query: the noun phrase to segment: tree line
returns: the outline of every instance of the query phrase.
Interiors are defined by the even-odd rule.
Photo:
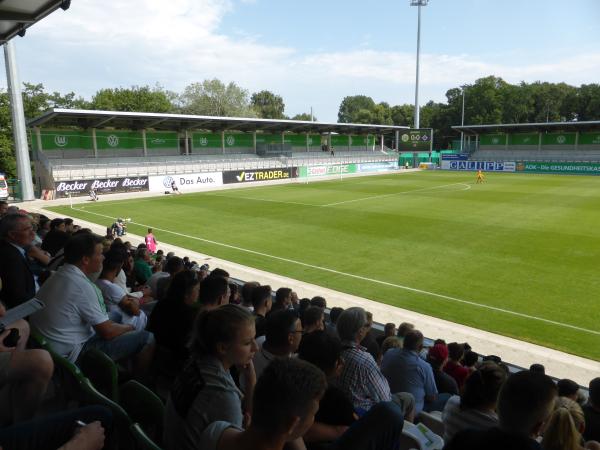
[[[490,76],[477,80],[472,84],[450,89],[446,92],[446,102],[429,102],[420,107],[420,127],[434,129],[435,148],[447,148],[458,135],[450,127],[461,123],[463,91],[465,98],[465,124],[522,123],[600,119],[600,84],[588,84],[577,87],[562,83],[535,82],[531,83],[510,84],[498,77]],[[217,79],[189,84],[180,94],[157,86],[139,86],[99,89],[89,101],[74,93],[47,92],[42,84],[23,83],[23,100],[26,119],[37,117],[49,108],[90,109],[138,112],[171,113],[218,116],[254,117],[272,119],[312,120],[309,113],[298,114],[292,117],[286,116],[284,98],[268,90],[252,93],[232,82],[226,84]],[[412,104],[392,105],[386,102],[377,103],[370,97],[362,94],[344,97],[339,107],[338,122],[412,126],[414,119],[414,108]],[[10,177],[16,176],[9,98],[7,92],[0,90],[0,170]]]
[[[538,123],[568,121],[600,120],[600,84],[589,84],[576,87],[563,83],[542,82],[511,84],[494,75],[476,80],[474,83],[450,89],[446,93],[446,102],[437,102],[431,101],[420,107],[420,127],[434,129],[434,147],[439,148],[447,148],[459,135],[450,127],[461,124],[464,91],[465,117],[465,125],[485,124]],[[358,95],[344,98],[339,108],[338,121],[349,123],[365,123],[412,126],[414,122],[414,106],[410,104],[390,106],[387,102],[375,103],[371,97]]]

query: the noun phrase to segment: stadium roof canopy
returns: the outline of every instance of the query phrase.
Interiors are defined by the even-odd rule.
[[[459,126],[452,126],[452,129],[472,135],[499,132],[507,133],[516,132],[538,132],[543,131],[550,132],[554,131],[558,132],[577,131],[600,131],[600,121],[573,121],[571,122],[528,123],[512,124],[469,125]]]
[[[0,45],[2,45],[17,35],[23,36],[27,28],[44,18],[59,8],[66,10],[70,5],[71,0],[0,0]]]
[[[409,129],[409,127],[399,126],[317,122],[290,120],[280,120],[249,118],[187,115],[155,113],[105,111],[60,109],[55,108],[28,122],[29,127],[63,127],[96,128],[111,128],[135,130],[144,129],[152,129],[173,131],[194,130],[210,130],[214,132],[231,130],[249,132],[257,131],[280,132],[303,132],[324,133],[333,132],[341,134],[385,134]]]

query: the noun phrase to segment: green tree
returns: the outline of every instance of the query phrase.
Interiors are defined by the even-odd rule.
[[[284,102],[282,97],[267,90],[264,90],[259,92],[252,94],[250,104],[258,116],[258,117],[268,119],[284,119],[285,117],[284,113],[285,107]]]
[[[309,113],[299,113],[301,114],[297,114],[291,118],[291,120],[308,121],[317,121],[317,118],[313,116],[311,118],[311,114]]]
[[[365,114],[361,112],[362,110],[373,111],[375,103],[371,97],[360,95],[348,96],[343,99],[340,105],[338,115],[338,122],[343,123],[367,123],[358,121],[359,117],[365,118]]]
[[[522,86],[531,100],[533,107],[526,122],[552,122],[566,120],[572,120],[577,115],[577,111],[572,111],[572,109],[577,109],[577,101],[575,101],[577,94],[577,89],[564,83],[537,82]]]
[[[0,172],[4,173],[8,178],[17,178],[16,162],[12,137],[4,133],[0,132]]]
[[[577,120],[600,120],[600,84],[589,84],[587,85],[582,85],[579,89],[577,100]]]
[[[169,94],[162,89],[158,84],[154,87],[144,86],[133,86],[130,88],[107,88],[97,91],[92,98],[90,105],[92,109],[115,111],[138,112],[166,113],[173,112],[175,108]]]
[[[526,83],[523,82],[519,85],[505,84],[501,86],[500,93],[502,100],[502,123],[520,123],[526,121],[532,114],[534,106],[530,91]]]
[[[374,123],[374,119],[372,110],[367,109],[359,109],[354,115],[354,117],[351,123],[371,124]]]
[[[71,92],[65,95],[60,94],[59,92],[47,93],[44,88],[43,84],[35,84],[24,82],[22,92],[23,106],[26,119],[31,119],[37,117],[50,108],[66,108],[70,109],[79,108],[84,109],[90,106],[82,97],[76,97],[75,93]]]
[[[414,122],[414,105],[404,104],[402,105],[396,105],[391,108],[391,117],[394,125],[401,126],[411,126]]]
[[[388,125],[392,125],[393,123],[391,109],[388,103],[382,102],[373,107],[371,111],[372,115],[372,121],[371,123],[375,124]]]
[[[248,91],[231,82],[227,85],[217,79],[206,80],[201,83],[193,83],[187,86],[179,97],[180,107],[181,112],[188,114],[193,114],[215,116],[256,117],[256,114],[250,105],[248,97]]]

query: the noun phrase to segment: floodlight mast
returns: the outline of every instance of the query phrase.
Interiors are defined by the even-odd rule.
[[[414,128],[419,128],[420,124],[419,97],[419,83],[420,61],[420,39],[421,17],[421,6],[427,6],[429,0],[411,0],[410,6],[418,6],[418,18],[417,41],[416,71],[415,98],[414,124]]]

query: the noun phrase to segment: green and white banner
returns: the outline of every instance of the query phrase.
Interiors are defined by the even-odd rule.
[[[309,177],[313,177],[357,173],[357,165],[353,163],[349,164],[324,165],[310,166],[304,166],[300,167],[299,177],[304,178]]]

